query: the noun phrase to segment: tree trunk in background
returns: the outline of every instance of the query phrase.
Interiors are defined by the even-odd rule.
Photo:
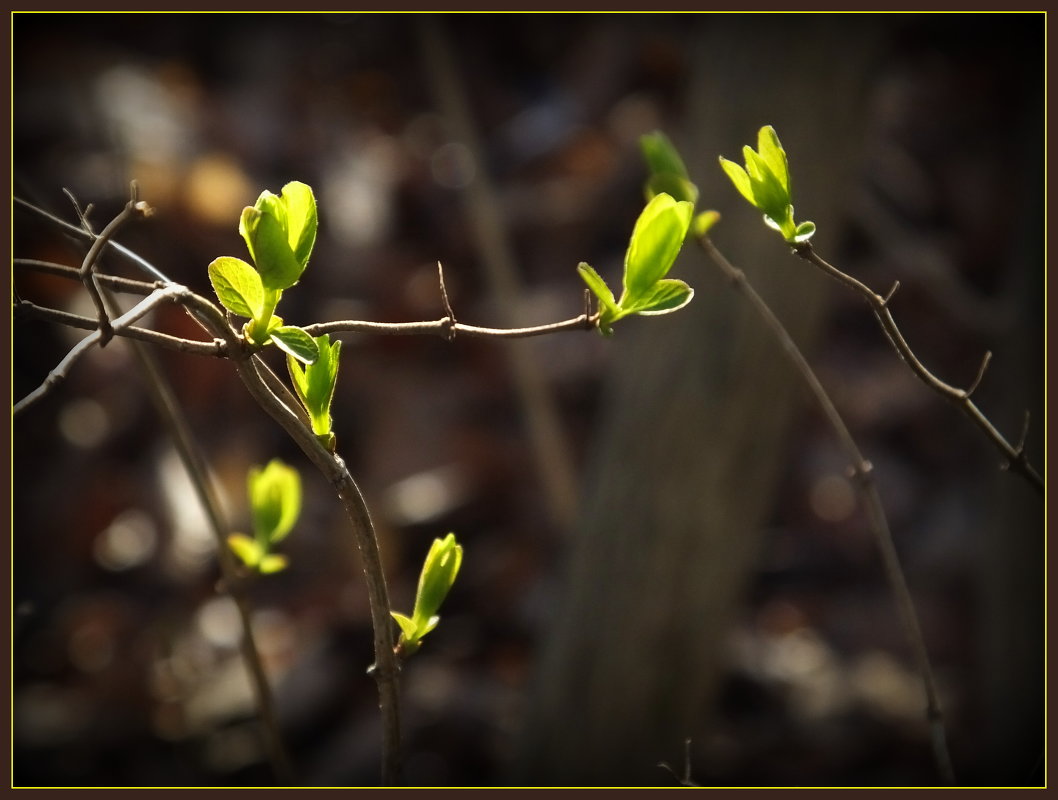
[[[671,782],[657,762],[682,763],[682,739],[701,735],[726,666],[728,632],[762,548],[762,529],[785,455],[784,442],[795,414],[805,412],[806,391],[765,328],[696,247],[687,245],[674,272],[697,288],[694,302],[672,317],[622,322],[612,342],[614,371],[608,383],[581,524],[571,547],[564,595],[552,617],[529,705],[514,780],[522,784],[633,785]],[[761,124],[774,124],[791,159],[797,218],[816,221],[823,252],[835,250],[837,217],[846,201],[841,188],[852,180],[864,70],[879,31],[878,19],[779,16],[697,18],[686,131],[670,131],[702,193],[701,208],[718,208],[724,217],[714,236],[719,247],[743,270],[803,347],[809,347],[825,318],[825,298],[835,288],[797,259],[737,195],[716,164],[717,154],[741,161],[741,145],[753,142]]]

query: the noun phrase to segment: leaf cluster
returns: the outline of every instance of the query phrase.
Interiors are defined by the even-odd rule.
[[[318,349],[311,336],[299,327],[285,325],[275,311],[283,292],[297,283],[307,264],[315,242],[318,222],[314,194],[308,185],[295,181],[285,185],[280,196],[265,189],[254,206],[244,208],[240,220],[239,231],[246,243],[254,264],[229,256],[217,258],[208,267],[209,277],[220,302],[231,312],[250,320],[244,327],[244,337],[257,346],[274,344],[290,356],[309,365],[318,357]]]
[[[274,458],[264,468],[253,467],[248,471],[247,484],[253,531],[252,537],[242,533],[235,533],[228,537],[229,547],[245,566],[258,573],[265,574],[281,571],[289,563],[285,556],[272,552],[273,547],[287,537],[297,521],[301,511],[302,495],[300,476],[297,470]]]

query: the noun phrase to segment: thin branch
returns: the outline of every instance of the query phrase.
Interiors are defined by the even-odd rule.
[[[434,335],[450,339],[458,335],[476,338],[526,338],[573,330],[591,330],[596,327],[598,316],[587,310],[579,316],[559,322],[529,327],[504,329],[469,325],[455,322],[441,276],[442,295],[447,316],[439,320],[393,323],[353,320],[341,320],[307,325],[302,328],[311,336],[340,332],[371,333],[381,335]],[[105,285],[125,292],[146,294],[158,288],[159,284],[133,280],[105,274],[97,274],[97,279]],[[78,278],[78,271],[74,268],[50,262],[27,259],[14,259],[15,266],[73,279]]]
[[[693,781],[691,775],[691,738],[684,739],[684,761],[682,775],[677,773],[675,769],[666,762],[659,762],[657,766],[666,770],[672,774],[677,780],[681,786],[688,787],[698,787],[700,785]]]
[[[927,707],[926,711],[936,763],[943,780],[950,785],[955,785],[955,777],[947,745],[942,712],[932,669],[919,621],[874,479],[872,466],[864,457],[832,401],[805,358],[773,311],[751,286],[742,271],[733,266],[706,236],[697,241],[737,290],[741,292],[772,332],[812,393],[852,464],[853,477],[868,517],[869,526],[882,556],[883,565],[905,634],[922,679]]]
[[[131,339],[156,344],[165,348],[191,354],[227,358],[227,348],[222,340],[216,339],[212,342],[197,341],[174,336],[150,329],[133,326],[127,326],[116,334]],[[98,319],[37,305],[28,301],[19,301],[13,307],[14,319],[35,319],[53,322],[75,328],[89,330],[96,330]]]
[[[368,592],[374,638],[375,662],[370,671],[377,683],[383,726],[382,785],[394,785],[399,781],[400,757],[399,666],[395,652],[389,598],[375,530],[366,504],[359,488],[340,457],[329,453],[290,409],[273,395],[258,371],[259,359],[254,357],[234,361],[239,375],[256,401],[282,426],[333,485],[351,522],[355,539],[362,558],[362,567]]]
[[[443,266],[438,260],[438,274],[440,291],[444,307],[447,315],[448,327],[446,338],[451,342],[455,337],[456,333],[455,329],[456,323],[456,319],[447,292],[444,280]]]
[[[169,281],[148,282],[125,278],[97,272],[94,276],[100,285],[126,293],[145,295],[165,284]],[[15,258],[11,261],[15,267],[71,279],[79,280],[79,269],[53,262],[34,259]]]
[[[473,242],[480,256],[486,282],[499,307],[509,310],[515,325],[525,324],[518,302],[522,293],[513,247],[502,217],[499,195],[488,173],[485,150],[471,111],[469,93],[459,70],[455,46],[447,32],[445,22],[434,15],[420,15],[415,19],[417,39],[423,61],[424,79],[453,139],[465,147],[474,170],[471,180],[461,193]],[[568,438],[562,428],[553,395],[549,389],[540,365],[531,349],[519,344],[507,350],[517,395],[523,409],[540,480],[550,513],[561,529],[570,530],[574,524],[578,501],[578,479],[571,454]],[[470,332],[455,326],[458,333]]]
[[[1021,475],[1042,495],[1044,490],[1043,478],[1028,461],[1023,448],[1014,448],[972,401],[970,395],[979,382],[982,369],[970,389],[960,389],[941,380],[926,368],[916,356],[904,338],[888,308],[888,299],[879,295],[861,282],[825,261],[815,253],[810,243],[806,242],[793,247],[793,253],[819,268],[827,274],[857,292],[867,300],[887,337],[900,357],[926,385],[953,403],[981,429],[1006,459],[1006,468]]]
[[[98,287],[94,279],[94,270],[104,248],[122,226],[135,217],[146,217],[154,212],[146,203],[137,199],[137,188],[134,181],[131,187],[131,196],[122,211],[111,220],[98,235],[93,234],[82,214],[86,232],[93,236],[94,240],[84,258],[79,271],[79,278],[84,285],[97,309],[100,335],[99,346],[104,348],[114,334]]]
[[[40,386],[16,404],[12,410],[15,417],[45,396],[65,379],[69,370],[77,360],[93,346],[102,341],[104,334],[101,330],[96,330],[76,344],[49,374]],[[178,284],[171,284],[165,287],[157,289],[130,310],[111,322],[112,332],[120,332],[161,303],[182,299],[191,294],[186,288]]]
[[[282,426],[334,487],[352,524],[353,533],[362,558],[362,568],[367,586],[374,638],[375,662],[371,672],[377,684],[383,725],[382,760],[382,784],[396,785],[400,772],[400,719],[398,686],[399,666],[394,650],[393,629],[388,592],[376,534],[370,514],[361,492],[340,456],[329,453],[292,409],[272,392],[259,370],[265,366],[258,356],[241,349],[232,341],[234,334],[220,310],[204,298],[189,293],[184,302],[217,335],[223,336],[228,343],[238,375],[259,405]]]
[[[172,438],[189,479],[205,512],[216,542],[223,583],[236,606],[242,629],[241,649],[249,678],[255,693],[267,752],[278,783],[289,787],[296,783],[291,761],[282,741],[273,696],[256,643],[243,582],[240,578],[237,564],[227,544],[227,537],[231,529],[224,518],[218,496],[203,456],[197,445],[186,418],[153,354],[139,342],[133,341],[131,345],[147,387],[162,420]],[[114,314],[113,300],[104,293],[103,298]]]
[[[65,231],[83,239],[95,240],[95,234],[71,224],[49,212],[21,198],[15,197],[14,204],[43,218]],[[171,282],[168,277],[149,262],[128,248],[114,241],[108,241],[105,245],[149,275],[155,280],[163,281],[167,283]]]
[[[383,335],[435,335],[445,338],[452,338],[456,335],[480,338],[516,339],[552,334],[556,332],[594,329],[597,323],[597,315],[582,314],[577,317],[554,323],[529,327],[504,329],[475,326],[452,322],[450,316],[432,321],[389,323],[352,320],[344,320],[313,324],[304,326],[304,330],[312,336],[318,336],[325,333],[348,332],[373,333]]]

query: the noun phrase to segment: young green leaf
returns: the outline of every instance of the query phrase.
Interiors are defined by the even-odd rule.
[[[250,252],[265,289],[284,290],[296,284],[304,267],[298,262],[289,243],[286,229],[277,215],[276,205],[271,198],[263,197],[258,200],[259,207],[245,207],[240,222],[240,230],[248,245]]]
[[[453,533],[448,533],[444,539],[435,539],[427,556],[420,576],[413,618],[421,629],[431,630],[437,623],[433,620],[455,580],[462,562],[463,549],[456,541]]]
[[[807,241],[814,235],[816,228],[815,224],[810,221],[804,221],[796,226],[794,241],[798,243],[802,243]]]
[[[688,304],[693,297],[694,292],[692,288],[683,281],[674,279],[662,279],[654,284],[648,291],[637,297],[634,304],[622,309],[626,314],[659,315],[673,312]]]
[[[398,612],[391,611],[391,616],[395,619],[402,631],[402,638],[406,641],[410,640],[415,637],[417,631],[417,627],[414,621],[409,617]]]
[[[760,157],[770,172],[776,179],[787,198],[791,196],[788,164],[785,152],[782,148],[774,128],[767,124],[758,131],[758,150]]]
[[[654,173],[649,177],[645,187],[645,193],[648,201],[659,194],[668,194],[677,200],[689,202],[693,205],[697,203],[699,192],[697,186],[688,179],[672,173]]]
[[[640,137],[641,148],[651,173],[669,173],[688,178],[688,173],[684,163],[679,153],[665,134],[660,131],[654,131]]]
[[[697,215],[692,223],[692,235],[696,238],[700,238],[708,235],[708,232],[720,221],[720,213],[714,210],[708,210]]]
[[[300,515],[302,495],[299,472],[274,458],[264,468],[252,467],[248,474],[248,487],[255,538],[262,544],[266,553],[269,546],[280,541],[288,535]]]
[[[685,239],[693,213],[693,205],[686,201],[677,201],[667,194],[658,194],[650,201],[641,213],[635,225],[625,260],[624,293],[618,305],[624,307],[626,299],[632,300],[648,290],[669,271]]]
[[[298,360],[307,364],[311,364],[318,359],[319,350],[315,341],[310,335],[300,328],[295,326],[281,326],[271,332],[271,338],[278,348]]]
[[[265,552],[264,546],[259,542],[241,533],[237,533],[229,536],[227,540],[229,547],[245,566],[251,569],[257,569]]]
[[[264,301],[264,290],[260,277],[251,265],[240,259],[232,257],[219,257],[208,265],[208,274],[212,285],[222,305],[234,314],[253,319],[259,317]]]
[[[608,312],[613,314],[618,311],[615,297],[605,282],[592,267],[585,262],[581,262],[576,269],[588,287],[596,296],[600,302],[600,310],[604,313]]]
[[[331,419],[330,410],[335,389],[341,346],[341,341],[330,342],[330,336],[326,334],[315,338],[318,356],[314,362],[304,367],[293,357],[288,354],[287,365],[295,391],[309,415],[313,430],[317,436],[324,437],[331,433]]]
[[[288,564],[288,560],[286,556],[279,554],[272,554],[270,553],[262,557],[257,569],[262,574],[272,574],[281,571],[286,568]]]
[[[810,228],[795,223],[792,201],[790,172],[787,157],[775,131],[771,126],[763,126],[758,133],[758,150],[754,151],[749,145],[743,147],[745,169],[721,156],[720,165],[740,193],[763,214],[765,223],[781,233],[788,243],[807,241],[814,231],[814,225]]]
[[[443,540],[435,538],[425,560],[420,575],[414,610],[411,617],[390,611],[402,631],[397,647],[403,655],[410,655],[419,649],[422,638],[438,626],[440,618],[437,612],[455,580],[462,562],[463,550],[450,532]]]
[[[283,186],[281,199],[285,206],[288,236],[288,241],[296,259],[303,270],[309,259],[315,243],[318,224],[316,202],[311,188],[302,182],[294,181]]]
[[[736,188],[743,196],[748,201],[752,204],[756,205],[753,189],[749,176],[745,169],[734,162],[720,156],[719,161],[720,165]]]

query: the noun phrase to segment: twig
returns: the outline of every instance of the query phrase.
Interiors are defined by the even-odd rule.
[[[688,787],[698,787],[699,785],[691,779],[691,738],[684,739],[684,761],[682,775],[678,774],[675,769],[666,762],[659,762],[658,767],[665,769],[671,773],[677,780],[681,786]]]
[[[68,371],[76,361],[94,345],[102,341],[104,333],[100,328],[83,339],[69,351],[56,367],[52,369],[41,385],[14,406],[12,413],[16,416],[45,396],[65,379]],[[111,322],[111,328],[114,333],[120,332],[161,303],[176,300],[181,300],[191,293],[183,285],[171,284],[165,287],[157,289],[130,310]]]
[[[291,761],[282,740],[272,693],[255,640],[248,604],[238,572],[238,566],[227,544],[227,535],[231,530],[224,518],[216,491],[201,453],[191,432],[189,424],[153,354],[138,341],[132,341],[131,346],[136,356],[147,387],[163,423],[171,435],[182,463],[209,521],[218,548],[218,561],[225,586],[236,607],[242,629],[241,649],[243,658],[257,701],[266,749],[278,783],[287,786],[295,785],[296,781]]]
[[[480,256],[489,290],[500,307],[511,310],[515,324],[522,324],[519,307],[520,281],[512,247],[501,215],[498,194],[487,172],[483,146],[471,113],[468,94],[459,74],[454,48],[442,21],[436,15],[421,15],[416,18],[417,37],[424,62],[425,77],[437,108],[444,118],[454,139],[465,147],[474,166],[474,175],[460,196],[464,202],[474,244]],[[570,530],[574,522],[578,501],[578,480],[568,440],[562,428],[555,404],[538,361],[528,347],[516,344],[507,351],[518,398],[524,412],[539,476],[552,517],[561,529]],[[452,326],[459,333],[476,335],[461,326]]]
[[[69,233],[84,239],[94,240],[96,235],[87,230],[73,225],[28,201],[15,197],[14,204],[39,216]],[[128,248],[114,241],[107,241],[106,246],[120,255],[156,280],[170,282],[168,277],[149,262]]]
[[[443,267],[440,261],[438,261],[438,271],[439,287],[444,307],[447,315],[448,327],[446,338],[451,342],[455,337],[456,333],[455,329],[456,323],[456,318],[449,299],[445,285],[444,278]]]
[[[258,356],[230,341],[235,335],[221,311],[205,298],[189,293],[184,299],[187,306],[215,335],[220,335],[228,341],[238,375],[259,405],[282,426],[334,487],[352,524],[353,533],[362,558],[362,567],[368,591],[374,639],[375,663],[371,671],[379,690],[379,704],[383,722],[382,783],[391,786],[398,782],[400,767],[400,718],[398,685],[399,667],[394,649],[393,628],[387,587],[376,535],[369,511],[358,487],[340,456],[329,453],[292,409],[272,392],[259,370],[265,366]]]
[[[227,357],[227,349],[223,340],[216,339],[212,342],[196,341],[174,336],[150,329],[133,326],[127,326],[117,334],[131,339],[156,344],[165,348],[191,354],[219,357]],[[95,330],[98,324],[96,319],[85,316],[37,305],[28,301],[19,301],[13,307],[14,318],[35,319],[54,322],[78,329]]]
[[[304,330],[312,336],[318,336],[325,333],[350,332],[373,333],[383,335],[435,335],[450,339],[458,335],[480,338],[494,338],[509,339],[526,338],[574,330],[592,330],[596,325],[598,315],[583,314],[577,317],[554,323],[529,327],[504,329],[474,326],[461,323],[454,323],[450,317],[429,321],[397,323],[390,323],[350,320],[331,321],[304,326]]]
[[[97,272],[94,276],[100,285],[126,293],[146,295],[161,285],[165,285],[169,281],[145,282]],[[79,269],[52,262],[34,259],[14,258],[12,262],[14,267],[73,279],[79,279]]]
[[[95,238],[85,256],[79,271],[79,276],[97,309],[100,334],[99,346],[104,348],[114,334],[98,287],[95,282],[93,273],[103,249],[122,226],[135,216],[146,217],[154,212],[145,202],[137,200],[137,188],[134,181],[131,186],[131,196],[122,211],[108,223],[100,234],[95,235],[81,214],[82,220],[87,233]]]
[[[1043,479],[1028,460],[1023,447],[1014,448],[971,400],[970,395],[976,389],[984,370],[984,364],[979,371],[978,376],[969,389],[960,389],[941,380],[926,368],[916,356],[904,338],[888,308],[889,297],[882,297],[860,281],[825,261],[816,254],[809,241],[793,246],[794,253],[858,293],[867,300],[887,337],[900,357],[926,385],[952,402],[981,429],[1006,459],[1005,467],[1026,479],[1042,497],[1044,489]]]
[[[863,455],[829,396],[799,349],[772,310],[750,285],[743,272],[731,264],[707,237],[701,237],[698,243],[736,289],[741,292],[772,332],[808,386],[846,453],[852,462],[852,472],[868,517],[869,526],[882,556],[883,566],[905,633],[923,683],[926,702],[926,713],[935,760],[942,779],[951,786],[956,782],[948,748],[939,698],[931,665],[916,611],[873,477],[873,468]]]
[[[400,771],[400,720],[398,687],[399,665],[395,654],[388,591],[374,527],[367,507],[359,488],[339,456],[330,454],[290,409],[273,395],[258,372],[258,358],[254,356],[247,359],[235,361],[238,374],[254,398],[291,436],[306,454],[334,486],[352,524],[355,539],[362,558],[362,566],[368,591],[374,637],[375,663],[370,671],[377,683],[383,724],[382,785],[396,785]]]

